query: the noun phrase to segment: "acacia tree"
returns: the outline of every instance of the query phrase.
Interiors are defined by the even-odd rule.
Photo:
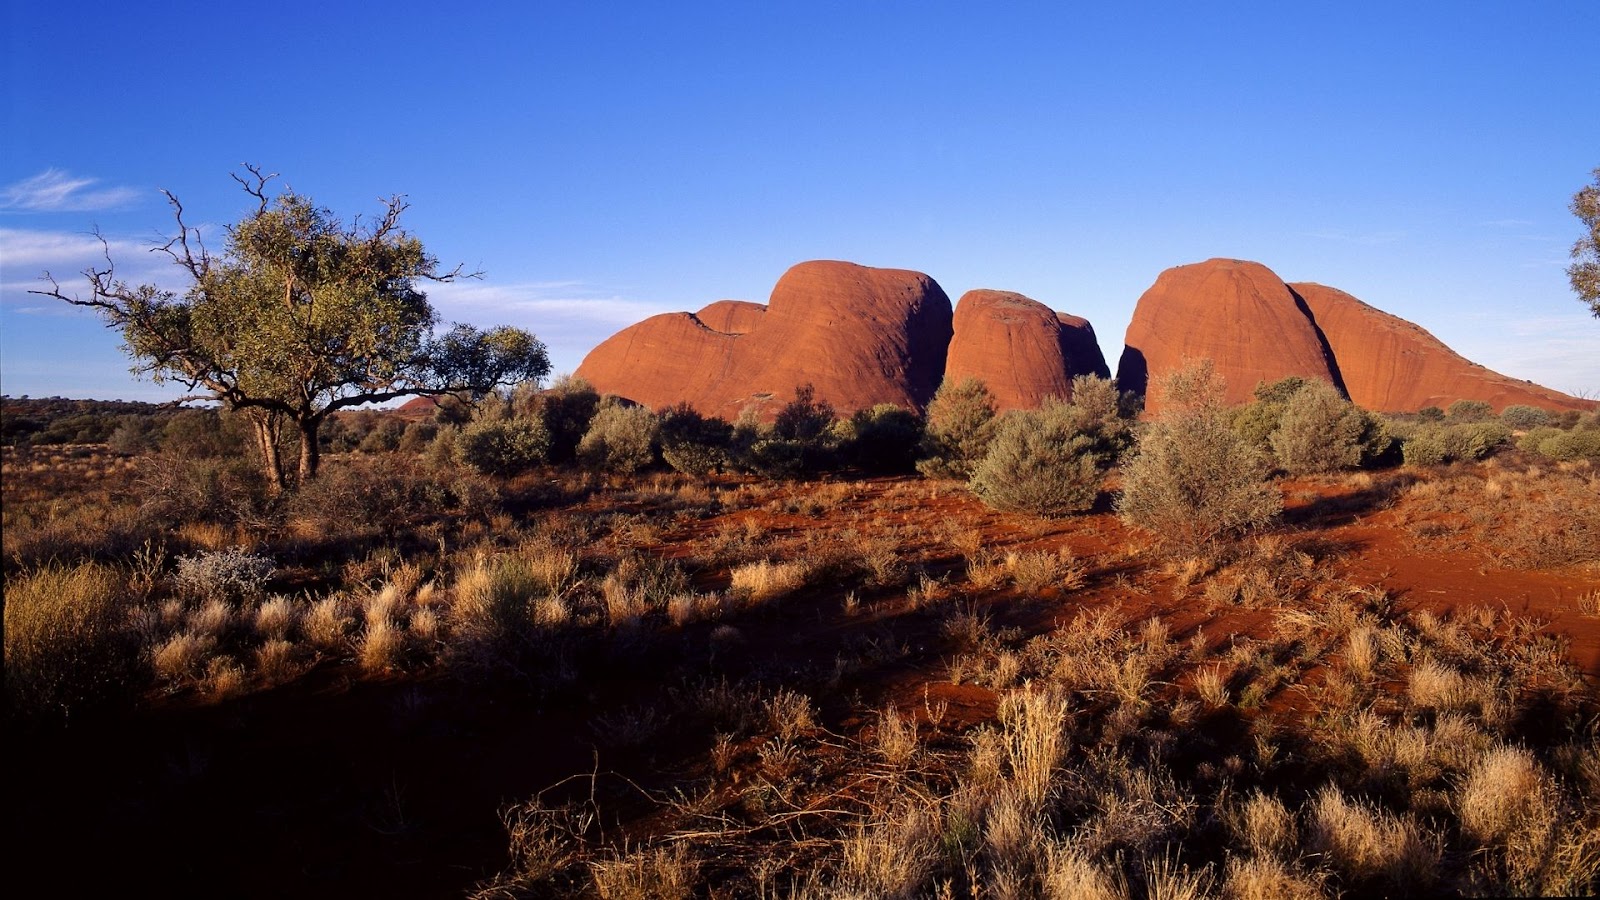
[[[270,199],[265,189],[273,176],[247,165],[248,176],[232,176],[257,203],[255,212],[228,228],[222,254],[210,254],[196,229],[187,224],[179,198],[165,191],[177,222],[177,235],[153,250],[167,254],[190,284],[182,294],[150,284],[130,285],[118,279],[108,251],[104,268],[87,268],[88,296],[68,293],[46,272],[51,288],[34,292],[95,310],[121,334],[137,374],[180,383],[195,393],[176,402],[210,399],[249,416],[267,475],[276,489],[285,486],[285,466],[278,453],[279,433],[286,422],[299,431],[299,480],[315,478],[319,466],[318,430],[337,409],[412,395],[482,394],[495,388],[544,377],[551,369],[545,346],[529,332],[503,326],[481,331],[461,324],[436,335],[437,315],[417,283],[477,276],[458,267],[447,272],[398,221],[409,205],[399,196],[388,199],[377,221],[344,226],[331,212],[289,189]]]
[[[1589,304],[1594,315],[1600,318],[1600,167],[1593,171],[1594,183],[1584,187],[1575,195],[1569,209],[1586,226],[1587,232],[1576,241],[1570,252],[1575,261],[1567,270],[1573,288],[1581,300]]]

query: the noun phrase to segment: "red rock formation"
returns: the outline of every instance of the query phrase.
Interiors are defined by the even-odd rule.
[[[1070,398],[1070,379],[1087,373],[1109,378],[1109,372],[1088,320],[1056,312],[1021,294],[989,290],[974,290],[962,295],[953,317],[953,332],[944,377],[953,383],[972,376],[985,382],[999,410],[1037,408],[1046,397]]]
[[[1138,301],[1128,330],[1117,376],[1123,389],[1146,392],[1146,412],[1159,412],[1159,393],[1145,391],[1147,385],[1156,385],[1163,376],[1193,360],[1210,359],[1226,382],[1227,402],[1235,405],[1250,400],[1257,384],[1292,376],[1318,378],[1339,385],[1338,372],[1319,333],[1299,300],[1273,272],[1259,263],[1222,258],[1165,270]]]
[[[1375,308],[1340,290],[1313,283],[1293,283],[1288,286],[1305,303],[1338,363],[1338,369],[1352,402],[1376,411],[1413,412],[1431,405],[1442,409],[1461,399],[1488,402],[1498,413],[1508,405],[1525,404],[1550,410],[1589,409],[1597,405],[1529,382],[1510,378],[1463,358],[1423,328]]]
[[[695,315],[707,328],[726,334],[743,334],[757,327],[763,320],[766,309],[764,305],[746,301],[734,300],[720,300],[708,305],[700,310]]]
[[[732,418],[751,403],[762,405],[769,417],[805,383],[813,384],[816,398],[847,412],[886,402],[919,409],[930,400],[942,377],[951,331],[951,305],[943,290],[925,274],[903,270],[869,268],[845,262],[819,261],[796,264],[779,280],[763,313],[756,304],[722,300],[703,309],[706,319],[683,312],[656,316],[618,332],[590,352],[575,373],[604,393],[612,393],[657,408],[686,400],[704,413]]]

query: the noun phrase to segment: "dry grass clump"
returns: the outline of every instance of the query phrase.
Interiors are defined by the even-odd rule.
[[[939,859],[939,818],[936,811],[917,799],[906,798],[881,804],[879,813],[870,820],[847,830],[840,849],[841,879],[830,894],[834,896],[909,897],[925,895]]]
[[[127,615],[125,582],[117,570],[92,562],[68,567],[50,566],[27,573],[10,575],[5,579],[4,630],[5,689],[10,708],[24,718],[38,717],[61,719],[119,697],[127,688],[126,679],[133,669],[136,651]]]
[[[330,594],[311,603],[303,619],[303,630],[306,637],[315,647],[325,651],[342,650],[354,618],[348,613],[346,598],[337,594]]]
[[[1388,884],[1403,889],[1425,888],[1437,878],[1441,852],[1436,837],[1425,833],[1416,821],[1349,798],[1336,788],[1328,785],[1314,798],[1307,812],[1307,845],[1345,878],[1356,883]]]
[[[1276,857],[1236,857],[1228,859],[1222,895],[1230,900],[1322,900],[1328,895],[1323,879],[1317,875],[1298,872],[1277,858]]]
[[[668,846],[637,850],[615,858],[589,862],[589,869],[595,891],[603,900],[681,900],[692,896],[698,880],[699,862],[689,844],[679,843]]]
[[[152,661],[157,678],[171,685],[176,685],[194,677],[215,650],[217,641],[213,637],[188,631],[175,633],[154,649]]]
[[[902,767],[908,764],[917,752],[919,743],[915,718],[901,716],[895,706],[891,704],[880,712],[876,732],[876,747],[885,762],[891,766]]]
[[[1048,588],[1054,588],[1061,591],[1072,591],[1081,588],[1087,580],[1087,568],[1066,547],[1054,554],[1044,551],[1020,551],[1007,554],[1004,563],[1006,572],[1018,588],[1027,593],[1037,593]]]
[[[1290,858],[1298,844],[1299,837],[1293,814],[1277,797],[1257,788],[1243,802],[1231,810],[1228,818],[1230,829],[1237,843],[1259,858]]]
[[[781,598],[805,586],[809,574],[806,566],[799,562],[776,563],[767,560],[734,567],[731,573],[730,593],[748,603],[759,604]]]
[[[764,707],[771,727],[786,741],[792,741],[816,726],[815,709],[810,698],[798,692],[783,688],[765,702]]]

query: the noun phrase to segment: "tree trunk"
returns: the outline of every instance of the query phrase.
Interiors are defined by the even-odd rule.
[[[299,479],[302,484],[316,477],[320,461],[320,450],[318,442],[318,432],[321,421],[320,417],[299,420],[300,440]]]
[[[280,421],[277,413],[257,409],[252,411],[250,416],[263,460],[263,467],[274,495],[282,493],[286,487],[284,470],[278,443]]]

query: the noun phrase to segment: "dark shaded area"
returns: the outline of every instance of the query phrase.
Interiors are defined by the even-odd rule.
[[[1133,393],[1141,399],[1146,396],[1149,376],[1147,362],[1141,349],[1126,344],[1120,358],[1117,371],[1118,386],[1120,390]]]
[[[1314,314],[1303,296],[1291,287],[1286,285],[1298,308],[1311,325],[1321,347],[1323,356],[1336,388],[1348,399],[1349,393],[1341,373],[1337,359],[1325,334],[1317,322]]]

